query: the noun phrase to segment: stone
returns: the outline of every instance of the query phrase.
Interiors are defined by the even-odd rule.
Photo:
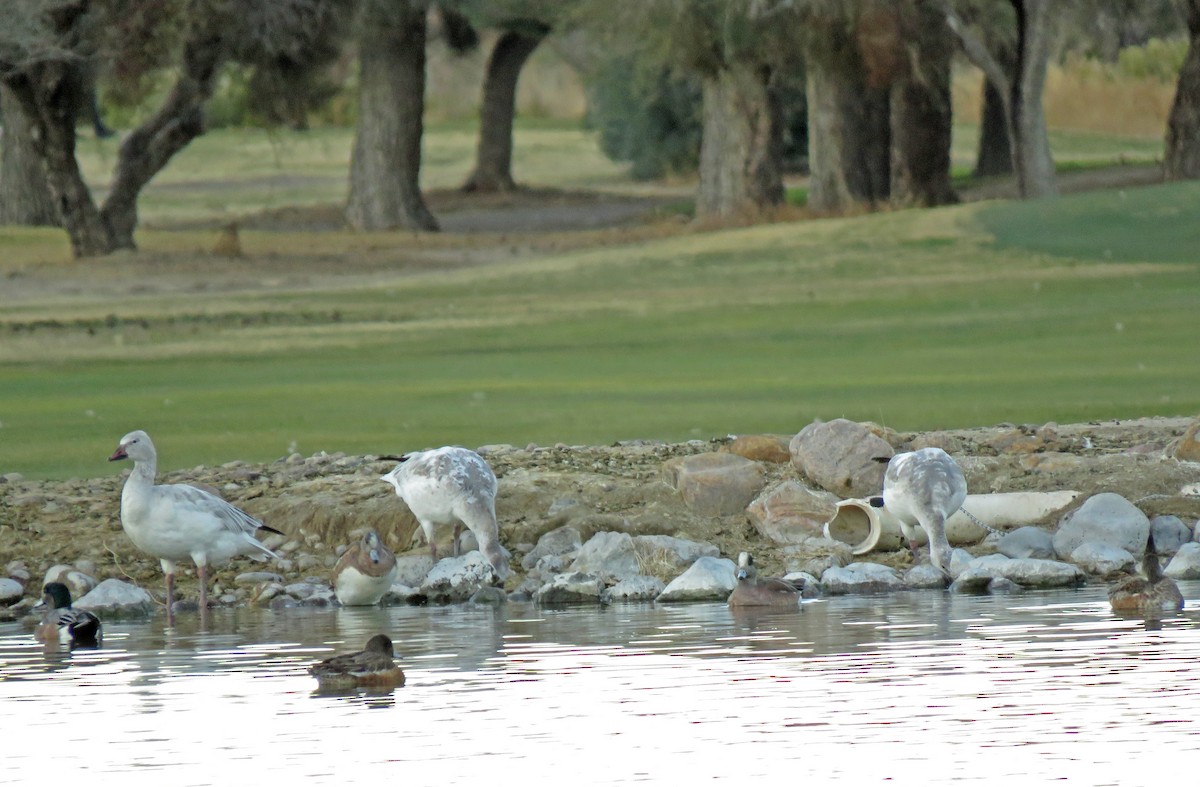
[[[777,543],[788,544],[802,543],[812,537],[822,536],[824,524],[834,517],[837,510],[837,497],[829,492],[812,490],[789,478],[766,490],[751,502],[747,510],[751,522],[760,535]]]
[[[1001,555],[991,555],[972,561],[971,567],[985,565],[992,569],[994,576],[1002,576],[1024,587],[1043,588],[1076,586],[1086,581],[1086,575],[1079,567],[1063,562],[1030,558],[1008,559]]]
[[[427,552],[421,554],[396,556],[396,562],[397,572],[392,584],[400,584],[412,587],[419,587],[434,566],[433,558]]]
[[[1126,550],[1103,543],[1086,541],[1071,552],[1070,561],[1090,574],[1101,576],[1110,576],[1118,573],[1131,572],[1134,568],[1136,561],[1133,555]]]
[[[156,607],[152,597],[146,590],[121,580],[109,578],[96,585],[91,591],[74,601],[74,606],[92,611],[101,618],[142,617],[151,615]]]
[[[383,606],[389,606],[407,603],[415,597],[421,597],[420,588],[394,582],[387,592],[382,596],[380,603]]]
[[[465,602],[482,587],[492,584],[495,577],[493,567],[479,551],[472,551],[464,555],[442,559],[431,569],[420,586],[420,593],[428,598],[431,602],[443,604]]]
[[[1024,526],[1006,533],[1001,537],[996,546],[998,552],[1010,558],[1026,558],[1053,559],[1058,556],[1054,549],[1053,536],[1047,531],[1034,526]]]
[[[1125,550],[1138,558],[1144,553],[1150,526],[1148,517],[1119,494],[1109,492],[1092,495],[1081,506],[1065,515],[1053,537],[1054,550],[1059,558],[1068,558],[1077,547],[1086,541],[1108,544]]]
[[[634,576],[620,581],[615,585],[604,590],[601,594],[601,601],[605,603],[626,602],[653,601],[667,587],[661,579],[651,576]]]
[[[1175,555],[1169,562],[1164,570],[1164,574],[1172,579],[1181,580],[1200,579],[1200,543],[1193,541],[1182,545]]]
[[[0,606],[8,606],[20,601],[24,594],[24,586],[19,582],[10,578],[0,578]]]
[[[581,534],[577,529],[568,525],[564,525],[542,535],[538,540],[536,545],[522,558],[521,565],[527,570],[535,566],[540,558],[549,555],[562,555],[576,551],[582,546]]]
[[[790,454],[787,440],[776,435],[741,435],[735,437],[731,442],[722,447],[722,451],[738,455],[753,461],[777,464],[783,464],[790,461]]]
[[[633,537],[634,547],[642,573],[658,573],[647,570],[649,568],[658,568],[671,575],[677,575],[701,557],[717,557],[720,553],[719,549],[713,544],[665,535],[644,535]]]
[[[557,575],[550,581],[540,587],[533,595],[533,599],[536,603],[545,605],[599,602],[605,586],[601,578],[595,574],[583,572],[573,572]]]
[[[994,577],[988,585],[987,589],[989,593],[994,595],[1021,592],[1021,586],[1006,577]]]
[[[1183,544],[1192,541],[1192,531],[1179,517],[1172,515],[1160,515],[1153,517],[1150,521],[1150,531],[1153,537],[1156,552],[1161,556],[1168,555],[1174,555]]]
[[[705,516],[723,516],[741,513],[765,485],[765,471],[760,463],[729,453],[713,452],[673,458],[663,464],[663,477],[678,493],[689,510]]]
[[[1172,446],[1171,455],[1178,460],[1194,462],[1200,462],[1200,420],[1194,420],[1187,428],[1182,436]]]
[[[875,461],[876,457],[892,457],[895,452],[891,445],[862,425],[846,419],[835,419],[828,422],[814,422],[803,428],[789,443],[793,466],[822,488],[843,498],[862,497],[880,494],[887,464]]]
[[[94,577],[80,571],[73,566],[60,564],[52,567],[47,571],[43,579],[42,586],[52,582],[59,582],[65,584],[69,589],[73,600],[85,595],[97,586],[97,581]]]
[[[656,602],[705,601],[726,600],[736,585],[736,567],[731,559],[705,556],[698,559],[682,574],[670,582],[656,598]]]
[[[822,594],[819,581],[815,575],[805,571],[793,571],[786,574],[781,578],[801,590],[801,594],[802,598],[819,598]]]
[[[594,573],[605,579],[612,578],[618,581],[624,578],[641,574],[632,536],[626,533],[612,531],[598,532],[584,544],[568,570],[572,572]]]
[[[998,576],[993,569],[986,566],[971,566],[959,574],[949,586],[949,592],[959,594],[971,594],[987,592],[991,584]]]
[[[487,586],[480,589],[473,594],[469,600],[471,604],[493,606],[498,606],[507,602],[507,596],[503,588],[492,586]]]
[[[235,584],[242,585],[257,585],[272,582],[282,584],[284,580],[281,575],[273,572],[257,571],[252,572],[245,572],[237,575],[234,579]]]
[[[946,577],[942,572],[930,563],[922,563],[911,568],[904,574],[903,581],[907,587],[915,589],[941,589],[946,587]]]
[[[832,595],[863,594],[901,590],[905,588],[904,580],[890,567],[875,563],[857,562],[843,567],[833,567],[825,571],[821,578],[821,585],[825,592]]]

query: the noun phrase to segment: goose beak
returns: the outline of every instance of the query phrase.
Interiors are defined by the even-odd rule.
[[[120,446],[109,458],[109,461],[113,461],[122,460],[128,458],[128,456],[125,450],[124,446]]]

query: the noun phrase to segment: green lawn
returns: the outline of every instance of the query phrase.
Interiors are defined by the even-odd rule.
[[[27,334],[6,333],[0,347],[0,470],[32,477],[94,476],[117,472],[104,461],[124,432],[145,427],[157,440],[165,469],[240,459],[272,460],[294,450],[395,453],[440,444],[602,443],[639,437],[673,440],[762,431],[792,434],[816,417],[867,419],[903,429],[1190,414],[1200,411],[1200,258],[1196,253],[1200,183],[1071,196],[1038,203],[992,203],[688,234],[628,245],[535,256],[474,268],[396,276],[351,289],[235,294],[136,295],[104,301],[65,315],[52,304],[0,304],[0,320],[82,318],[85,323]]]

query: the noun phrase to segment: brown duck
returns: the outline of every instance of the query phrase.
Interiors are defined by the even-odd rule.
[[[390,688],[404,686],[405,674],[394,662],[393,642],[385,635],[380,634],[369,638],[363,651],[332,657],[310,667],[309,672],[317,679],[319,688],[327,690],[346,690],[360,687],[377,688]]]
[[[1184,606],[1184,600],[1176,583],[1163,574],[1153,539],[1152,533],[1148,538],[1142,564],[1143,577],[1135,574],[1123,578],[1109,588],[1108,595],[1113,611],[1135,612],[1146,614],[1179,612]]]
[[[729,607],[757,607],[798,608],[802,593],[795,585],[782,579],[774,578],[758,579],[752,556],[747,551],[739,553],[737,575],[738,583],[728,600]]]

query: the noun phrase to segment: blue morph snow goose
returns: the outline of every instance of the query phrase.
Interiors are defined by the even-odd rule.
[[[200,586],[200,610],[207,610],[207,569],[209,565],[223,563],[238,555],[247,555],[259,559],[279,556],[254,538],[253,534],[261,530],[273,533],[280,533],[210,492],[185,484],[155,484],[157,457],[154,445],[146,432],[139,430],[125,434],[109,461],[133,459],[134,468],[124,485],[121,500],[121,520],[124,531],[139,550],[159,559],[166,578],[168,618],[173,620],[174,578],[177,561],[191,559],[197,567]]]
[[[931,563],[949,577],[951,549],[945,531],[945,521],[962,507],[967,494],[967,485],[963,473],[953,458],[940,448],[929,447],[895,455],[888,462],[883,485],[883,507],[900,521],[904,535],[915,552],[916,527],[923,529],[928,537]]]

